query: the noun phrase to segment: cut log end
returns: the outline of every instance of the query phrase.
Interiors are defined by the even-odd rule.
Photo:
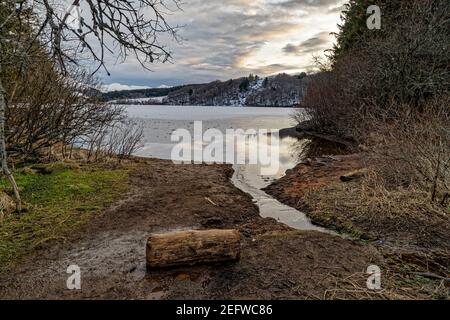
[[[147,242],[146,255],[147,269],[153,269],[182,266],[189,266],[199,264],[210,264],[222,262],[235,262],[239,260],[240,256],[240,234],[238,230],[217,230],[194,230],[173,232],[161,234],[154,234],[149,237]]]

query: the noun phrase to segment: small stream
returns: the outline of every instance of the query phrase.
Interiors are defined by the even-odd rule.
[[[293,228],[300,230],[314,230],[323,232],[327,232],[324,228],[313,225],[308,217],[303,213],[289,206],[283,204],[263,191],[261,189],[269,185],[274,179],[264,179],[259,174],[259,170],[249,165],[234,165],[233,167],[235,171],[232,180],[235,186],[252,196],[259,209],[261,217],[270,217]]]
[[[171,159],[171,151],[175,143],[170,141],[170,137],[173,131],[180,128],[193,132],[194,128],[194,121],[202,121],[203,131],[214,127],[224,133],[228,129],[260,129],[277,130],[295,125],[291,117],[293,109],[289,108],[211,107],[187,106],[126,106],[130,118],[138,119],[144,123],[144,147],[135,154],[139,156],[167,159]],[[269,175],[262,175],[260,165],[254,164],[234,164],[233,167],[235,171],[232,180],[235,186],[252,196],[259,209],[261,217],[271,217],[282,223],[299,230],[314,230],[328,233],[326,229],[313,225],[304,213],[283,204],[261,190],[275,180],[281,178],[287,170],[292,168],[297,164],[298,158],[297,153],[303,142],[291,137],[285,137],[281,138],[275,137],[279,147],[279,154],[276,173]],[[257,142],[247,140],[244,145],[238,145],[236,149],[244,148],[248,150],[261,147],[261,143],[258,138]]]

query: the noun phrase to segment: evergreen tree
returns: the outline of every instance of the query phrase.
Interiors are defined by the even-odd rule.
[[[244,78],[244,80],[240,83],[239,88],[240,92],[248,91],[250,84],[249,78]]]

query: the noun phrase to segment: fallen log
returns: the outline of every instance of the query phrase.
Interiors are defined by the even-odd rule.
[[[194,230],[173,232],[161,234],[153,234],[147,239],[146,254],[147,269],[181,266],[188,266],[198,264],[204,264],[231,261],[238,261],[240,257],[240,234],[238,230]]]

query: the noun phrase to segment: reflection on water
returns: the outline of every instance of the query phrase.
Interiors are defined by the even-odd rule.
[[[259,208],[260,214],[263,217],[270,217],[293,228],[301,230],[313,230],[327,232],[326,230],[320,227],[313,225],[307,216],[303,213],[291,207],[281,203],[260,189],[269,185],[273,181],[274,177],[266,177],[259,174],[259,168],[252,165],[234,165],[235,172],[232,178],[232,180],[236,187],[250,194]]]
[[[128,106],[129,117],[141,119],[144,123],[144,146],[136,155],[166,159],[171,159],[172,148],[178,143],[171,141],[171,133],[178,129],[185,129],[194,134],[194,121],[202,120],[203,131],[213,128],[225,133],[227,129],[254,129],[278,130],[284,128],[291,127],[295,124],[291,117],[293,109],[289,108],[258,108],[214,107],[182,106]],[[293,168],[298,162],[299,157],[304,149],[306,141],[300,141],[296,138],[290,137],[275,138],[278,145],[279,156],[274,159],[277,163],[271,163],[271,166],[276,166],[277,170],[268,174],[262,174],[260,164],[233,164],[235,171],[232,180],[236,186],[251,195],[258,206],[263,217],[272,217],[296,229],[325,231],[311,224],[308,218],[302,213],[292,208],[282,204],[261,190],[274,180],[283,176],[287,170]],[[242,144],[236,146],[235,151],[241,150],[253,150],[261,148],[261,143],[268,143],[263,139],[244,139]],[[271,144],[275,141],[269,139]]]

